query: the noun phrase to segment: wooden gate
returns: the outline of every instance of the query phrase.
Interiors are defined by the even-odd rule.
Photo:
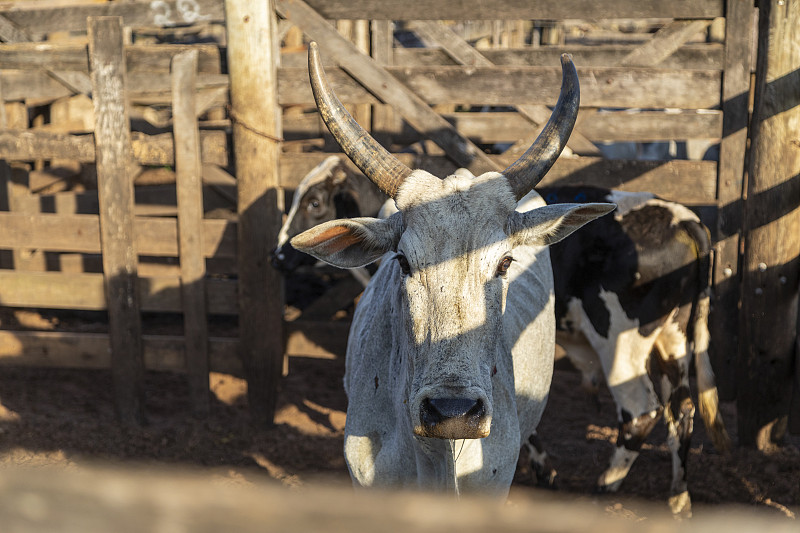
[[[755,32],[753,2],[735,0],[535,2],[355,2],[351,0],[273,0],[278,23],[265,22],[268,37],[255,41],[226,37],[225,26],[248,29],[250,6],[227,22],[236,1],[196,0],[91,4],[43,9],[0,10],[2,88],[6,130],[0,133],[0,156],[9,197],[0,215],[0,305],[12,308],[108,310],[110,329],[101,333],[24,331],[5,327],[0,333],[0,354],[4,363],[86,367],[133,366],[118,382],[129,399],[119,401],[135,406],[137,374],[144,368],[206,373],[204,345],[211,369],[240,372],[239,353],[279,346],[250,381],[264,392],[252,400],[266,405],[262,419],[269,419],[283,345],[280,323],[281,294],[264,257],[275,235],[242,230],[236,219],[244,215],[276,221],[277,187],[255,183],[255,192],[242,192],[243,160],[235,148],[247,134],[271,146],[281,141],[278,176],[266,176],[290,194],[304,175],[336,149],[316,114],[306,72],[306,43],[318,41],[330,80],[356,118],[404,162],[443,175],[462,165],[477,171],[505,167],[534,139],[559,94],[561,52],[572,53],[581,81],[581,111],[565,157],[560,158],[542,184],[586,183],[626,190],[647,190],[690,206],[711,229],[714,243],[713,361],[723,399],[735,397],[741,275],[742,197]],[[252,125],[253,115],[237,107],[233,64],[236,46],[272,46],[280,40],[273,126]],[[283,323],[288,353],[343,353],[348,320],[331,320],[332,313],[350,304],[357,289],[351,285],[329,293],[322,304]],[[127,71],[105,83],[122,83],[123,92],[105,105],[100,99],[103,77],[113,74],[95,64],[106,50],[89,24],[89,40],[29,42],[57,32],[87,32],[87,16],[121,16],[113,63]],[[60,159],[96,166],[99,195],[94,191],[49,193],[42,186]],[[183,313],[188,330],[170,335],[143,335],[137,321],[141,312]],[[238,317],[239,323],[269,323],[269,335],[251,335],[242,348],[242,331],[223,338],[212,330],[206,317]],[[59,109],[87,104],[95,110],[94,124],[76,124],[76,118],[55,119]],[[245,319],[242,295],[262,295],[272,303]],[[400,150],[426,138],[436,147],[414,156]],[[199,135],[173,141],[172,125],[182,124],[178,131],[197,131]],[[100,160],[113,145],[120,151],[110,167]],[[653,145],[670,148],[648,159],[641,156]],[[132,127],[119,120],[119,109],[127,109]],[[190,41],[194,44],[149,44],[154,40]],[[242,276],[259,283],[250,294]],[[190,92],[193,85],[194,103],[179,101]],[[630,152],[608,157],[623,144]],[[118,122],[100,120],[104,109]],[[178,146],[195,146],[182,157]],[[211,218],[226,210],[236,216]],[[242,265],[257,266],[245,276]],[[144,185],[161,179],[169,185]]]

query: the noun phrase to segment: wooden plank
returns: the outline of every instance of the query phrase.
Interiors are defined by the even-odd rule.
[[[378,65],[385,67],[392,65],[394,60],[393,35],[393,22],[388,20],[372,20],[371,25],[371,56]],[[399,118],[395,116],[391,105],[378,104],[373,106],[372,135],[384,146],[391,146],[393,136],[399,128]],[[287,128],[284,122],[284,136],[286,139]]]
[[[38,159],[72,159],[81,162],[95,162],[96,156],[93,135],[73,135],[40,131],[8,130],[0,132],[0,158],[15,161],[28,161]],[[148,135],[135,131],[132,135],[132,148],[134,160],[139,164],[157,166],[174,164],[174,150],[171,134]],[[201,131],[202,162],[222,166],[228,166],[226,133],[222,131]]]
[[[428,104],[449,104],[453,103],[506,106],[525,104],[555,105],[562,72],[559,67],[496,67],[488,68],[452,66],[410,68],[392,67],[385,69],[390,75],[415,92]],[[621,68],[579,68],[578,72],[581,82],[581,104],[585,107],[594,107],[711,109],[719,105],[721,86],[721,72],[711,70],[688,70]],[[314,105],[306,70],[301,68],[283,68],[280,72],[279,102],[283,105]],[[332,86],[336,86],[337,96],[345,103],[379,103],[380,101],[341,69],[329,68],[326,72]],[[497,78],[501,78],[507,83],[497,84]]]
[[[69,5],[36,9],[19,9],[16,5],[0,9],[0,14],[18,27],[39,34],[67,31],[85,31],[87,27],[87,16],[118,16],[123,18],[123,25],[131,27],[150,27],[154,26],[167,27],[190,24],[220,22],[224,20],[224,8],[222,0],[160,0],[156,2],[112,2],[96,4]]]
[[[5,101],[27,100],[39,104],[74,95],[74,86],[70,88],[59,82],[44,72],[25,70],[9,70],[1,72],[0,77],[5,89]],[[155,104],[168,104],[170,100],[170,79],[167,73],[148,73],[140,71],[130,76],[130,98],[133,103]],[[197,83],[199,88],[215,88],[227,86],[228,81],[227,75],[219,74],[199,74]],[[64,71],[59,71],[60,75],[74,79],[76,72]],[[66,83],[76,85],[76,81]]]
[[[447,26],[429,21],[414,21],[409,28],[425,39],[439,43],[452,58],[459,64],[480,67],[492,67],[493,65],[481,52],[471,46]],[[518,112],[538,126],[537,131],[516,141],[522,146],[521,153],[532,145],[541,130],[550,118],[551,110],[544,105],[534,104],[524,104],[516,106]],[[584,137],[579,128],[575,127],[566,145],[576,154],[595,156],[600,155],[599,151],[589,140]]]
[[[607,44],[592,46],[576,44],[560,45],[521,48],[515,49],[481,49],[481,53],[496,66],[520,66],[541,67],[557,65],[562,53],[571,53],[576,64],[584,68],[605,67],[617,64],[637,47],[629,44]],[[683,45],[671,55],[660,62],[658,68],[668,69],[723,70],[723,45],[716,43],[693,44]],[[392,50],[394,66],[408,68],[423,66],[456,65],[455,61],[441,48],[396,48]],[[282,67],[302,68],[307,62],[306,54],[302,52],[287,52],[282,53]]]
[[[66,87],[71,91],[78,93],[89,94],[91,91],[91,83],[87,74],[82,72],[61,72],[56,68],[48,67],[42,68],[46,74]],[[27,31],[15,27],[13,23],[4,17],[0,15],[1,26],[4,30],[3,40],[8,43],[31,41],[31,36]]]
[[[389,75],[420,95],[426,104],[449,104],[456,103],[507,106],[522,104],[554,105],[557,98],[561,70],[556,67],[535,67],[501,66],[486,68],[451,66],[425,66],[413,68],[392,66],[384,69]],[[719,105],[721,86],[721,71],[708,70],[578,67],[582,88],[582,106],[587,107],[616,107],[712,109]],[[49,101],[72,95],[70,91],[44,74],[24,71],[4,71],[0,77],[6,91],[6,101],[22,100]],[[314,105],[306,68],[279,68],[279,104],[284,105]],[[144,105],[168,104],[170,100],[170,76],[156,73],[131,77],[131,101]],[[326,72],[340,99],[347,104],[367,103],[378,104],[383,102],[340,68],[328,67]],[[211,89],[226,87],[228,80],[226,75],[206,74],[198,76],[198,88]],[[508,84],[496,84],[497,77],[507,80]]]
[[[97,163],[98,194],[100,203],[100,232],[103,251],[103,266],[108,310],[113,379],[117,412],[122,423],[139,424],[144,422],[144,367],[142,355],[139,295],[137,288],[137,257],[133,233],[133,184],[130,172],[132,160],[129,122],[125,98],[125,65],[122,51],[123,35],[121,18],[93,17],[87,21],[93,98],[96,122],[95,136]]]
[[[467,20],[516,20],[523,19],[538,20],[579,18],[587,20],[612,18],[711,18],[723,16],[723,0],[675,0],[667,3],[657,2],[643,2],[635,0],[596,0],[589,2],[582,0],[563,0],[556,2],[531,2],[524,0],[497,0],[493,2],[464,2],[460,0],[442,0],[434,3],[421,0],[412,0],[400,3],[376,3],[370,0],[310,0],[308,4],[327,19],[354,19],[361,18],[399,20],[451,20],[455,18]]]
[[[102,274],[88,273],[70,274],[58,272],[20,272],[0,269],[0,294],[3,305],[12,307],[93,310],[107,310]],[[137,295],[141,302],[141,310],[149,312],[168,312],[177,313],[182,311],[181,286],[180,277],[176,276],[162,276],[140,277]],[[237,281],[221,279],[210,279],[204,281],[204,290],[207,295],[207,304],[208,312],[215,315],[237,315],[236,297]]]
[[[688,112],[680,113],[653,111],[631,112],[624,111],[579,114],[577,122],[585,136],[592,141],[603,142],[623,141],[642,142],[699,139],[720,139],[722,135],[723,112],[719,111]],[[536,132],[534,125],[516,112],[455,112],[441,115],[474,142],[482,144],[507,143]],[[308,139],[321,136],[323,127],[315,115],[310,120],[306,115],[298,116],[286,115],[284,119],[284,138],[288,140]],[[396,143],[401,144],[411,144],[420,140],[419,135],[410,128],[395,133]]]
[[[563,157],[558,159],[541,184],[576,184],[581,183],[633,191],[650,191],[670,200],[694,206],[716,206],[714,179],[717,165],[715,161],[690,161],[684,160],[656,161],[609,160],[601,158],[573,158]],[[281,160],[282,186],[293,189],[307,173],[331,154],[322,153],[286,154]],[[409,154],[394,154],[402,161],[410,166],[424,169],[436,175],[445,175],[454,171],[458,167],[445,157],[427,156],[421,157]],[[500,165],[507,162],[500,157]]]
[[[530,2],[523,0],[499,0],[490,3],[444,0],[433,3],[422,0],[413,0],[401,3],[376,3],[370,0],[312,0],[308,3],[326,19],[414,20],[423,18],[427,20],[452,20],[457,13],[459,19],[472,20],[530,19],[535,20],[560,19],[607,19],[611,13],[614,18],[656,18],[707,19],[724,16],[724,0],[675,0],[669,3],[632,0],[598,0],[590,2],[583,0],[564,0],[557,2]],[[123,16],[125,26],[170,26],[203,22],[220,22],[224,20],[223,0],[195,0],[188,2],[177,0],[165,0],[155,3],[140,2],[124,3],[109,3],[20,10],[12,8],[0,9],[0,14],[20,28],[28,28],[39,33],[86,30],[86,16],[110,15]]]
[[[102,333],[54,332],[0,330],[0,366],[25,366],[55,368],[110,369],[109,336]],[[302,320],[287,323],[287,355],[331,359],[344,356],[350,326],[349,322],[313,321]],[[145,369],[157,371],[185,372],[184,337],[163,335],[142,335]],[[244,374],[241,361],[237,354],[239,342],[236,337],[209,337],[209,350],[210,370],[240,376]]]
[[[46,68],[62,71],[72,71],[88,73],[88,48],[86,44],[35,42],[23,42],[17,41],[7,41],[0,46],[0,69],[35,70]],[[169,44],[147,45],[137,44],[124,46],[124,51],[127,71],[129,75],[136,72],[153,73],[169,73],[171,59],[176,55],[190,49],[198,51],[198,72],[212,74],[220,74],[220,50],[217,45],[203,44],[184,45],[180,44]]]
[[[751,147],[745,212],[746,236],[744,245],[741,342],[742,350],[737,370],[737,406],[739,443],[768,451],[782,441],[786,431],[792,392],[800,275],[800,211],[797,200],[800,196],[800,147],[797,140],[800,121],[800,30],[800,0],[764,0],[759,3],[759,40],[751,134]]]
[[[4,212],[0,212],[0,249],[28,246],[50,251],[75,252],[89,254],[101,254],[99,217],[95,215],[65,215],[44,213],[34,216]],[[136,217],[134,221],[135,247],[140,255],[175,257],[179,256],[177,220],[173,219]],[[232,258],[236,256],[236,222],[217,219],[208,219],[203,221],[202,237],[203,241],[202,253],[205,258]],[[68,197],[77,195],[64,193],[58,196]]]
[[[109,335],[101,333],[46,332],[32,331],[14,331],[0,330],[0,366],[25,366],[58,368],[111,369],[111,362],[109,354]],[[142,339],[145,367],[149,370],[179,372],[185,372],[186,366],[183,353],[184,338],[175,336],[164,336],[144,335]],[[241,363],[235,355],[238,342],[236,338],[212,337],[209,341],[209,353],[212,371],[241,375]]]
[[[196,417],[206,417],[210,409],[208,342],[205,283],[205,260],[203,252],[203,219],[202,170],[200,158],[200,143],[196,112],[195,88],[198,59],[198,51],[188,50],[175,56],[172,62],[173,86],[173,134],[175,138],[176,177],[182,302],[184,322],[185,350],[192,407]]]
[[[29,186],[29,173],[19,168],[12,168],[4,162],[2,164],[3,170],[6,175],[8,202],[9,211],[27,218],[35,218],[39,213],[39,205],[36,197],[32,195]],[[30,244],[20,243],[20,246],[12,249],[14,269],[22,271],[46,271],[46,264],[43,250]]]
[[[711,20],[674,20],[660,29],[649,41],[629,53],[616,64],[623,66],[641,66],[650,67],[660,63],[670,56],[689,40],[705,29],[711,24]]]
[[[464,137],[415,94],[416,91],[403,84],[368,57],[361,53],[311,8],[301,0],[276,0],[276,6],[281,16],[297,24],[305,33],[318,42],[327,55],[333,58],[356,80],[384,103],[390,103],[398,113],[416,129],[430,138],[461,166],[476,171],[499,170],[478,147]]]
[[[715,250],[713,270],[714,282],[713,307],[715,311],[710,318],[710,331],[713,341],[709,350],[717,381],[719,394],[723,400],[730,401],[736,398],[736,377],[737,355],[740,351],[739,311],[740,307],[742,274],[739,269],[742,240],[743,210],[742,201],[745,161],[747,150],[751,72],[751,52],[754,34],[754,8],[753,1],[728,0],[727,5],[722,101],[723,127],[720,149],[717,192],[718,201],[721,207],[716,229],[717,233],[727,237],[720,241]]]
[[[284,351],[282,324],[283,302],[283,285],[281,275],[269,265],[268,254],[275,247],[281,222],[278,198],[281,194],[278,170],[280,149],[281,115],[277,100],[277,67],[280,49],[277,40],[277,24],[273,1],[251,2],[245,0],[226,0],[228,47],[228,63],[230,75],[235,161],[237,176],[239,247],[238,251],[240,351],[248,382],[248,402],[253,421],[260,426],[272,425],[277,399],[277,388],[282,374]]]

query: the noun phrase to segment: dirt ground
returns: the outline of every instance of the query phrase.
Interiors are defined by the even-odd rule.
[[[184,376],[150,372],[147,377],[147,425],[139,428],[117,424],[113,408],[110,372],[0,367],[0,468],[11,465],[79,467],[95,463],[134,464],[156,469],[166,466],[200,468],[235,484],[267,478],[291,488],[320,483],[350,484],[341,450],[346,404],[341,382],[344,366],[342,359],[291,357],[289,375],[283,380],[274,429],[257,431],[250,426],[246,403],[246,385],[242,379],[224,374],[212,374],[213,403],[210,418],[198,422],[191,416]],[[594,501],[613,513],[636,515],[637,502],[666,502],[670,476],[670,455],[664,443],[663,423],[654,431],[618,494],[598,496],[592,493],[593,484],[610,455],[617,432],[614,405],[607,391],[601,394],[597,405],[580,391],[577,372],[560,369],[556,371],[550,400],[539,431],[550,451],[559,474],[557,496]],[[793,437],[786,447],[769,455],[742,449],[725,458],[714,451],[698,416],[691,451],[689,482],[696,517],[704,507],[740,503],[785,516],[800,516],[800,439]],[[512,491],[537,491],[526,468],[520,466]],[[735,407],[724,404],[724,417],[735,438]]]

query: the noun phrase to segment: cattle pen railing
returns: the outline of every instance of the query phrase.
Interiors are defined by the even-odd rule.
[[[581,111],[565,157],[559,158],[544,184],[585,183],[628,190],[647,190],[693,208],[710,228],[714,242],[713,363],[724,399],[733,399],[744,384],[741,320],[743,269],[743,199],[751,93],[756,37],[753,1],[703,0],[662,3],[612,0],[576,2],[439,2],[367,3],[344,0],[276,1],[250,5],[232,0],[194,0],[9,7],[0,10],[3,129],[0,138],[4,200],[0,220],[0,306],[107,312],[108,328],[100,332],[25,330],[4,324],[0,334],[2,364],[112,368],[119,412],[127,420],[141,419],[141,378],[144,369],[188,372],[198,414],[207,409],[207,370],[242,372],[248,377],[250,406],[257,420],[271,421],[284,353],[343,353],[348,321],[330,319],[357,295],[359,287],[343,284],[296,320],[284,321],[281,280],[266,258],[274,243],[284,198],[310,169],[336,150],[314,110],[305,63],[307,41],[318,40],[332,85],[357,119],[394,152],[427,137],[434,148],[423,155],[397,154],[407,163],[441,175],[464,165],[479,171],[513,161],[538,132],[558,94],[560,53],[571,52],[581,78]],[[183,331],[153,334],[142,329],[141,313],[182,314]],[[766,275],[785,280],[784,265],[797,265],[792,252],[786,258],[765,263]],[[648,159],[641,153],[650,145],[671,148]],[[791,355],[782,355],[784,374],[791,381]],[[779,316],[795,341],[793,317]],[[236,325],[219,336],[214,325],[228,321]],[[796,292],[796,274],[784,286]],[[485,156],[469,157],[470,144]]]

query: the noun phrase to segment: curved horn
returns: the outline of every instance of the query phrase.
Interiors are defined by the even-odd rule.
[[[363,173],[385,193],[394,199],[399,187],[412,170],[386,150],[359,125],[347,111],[331,89],[327,81],[321,62],[317,42],[311,42],[309,46],[309,75],[316,104],[322,118],[331,133],[344,152]]]
[[[578,113],[580,98],[579,82],[576,70],[569,54],[562,54],[561,58],[562,66],[562,81],[561,90],[558,101],[547,123],[535,141],[520,158],[507,168],[503,173],[509,182],[518,201],[538,184],[555,162],[565,145],[572,131]]]

